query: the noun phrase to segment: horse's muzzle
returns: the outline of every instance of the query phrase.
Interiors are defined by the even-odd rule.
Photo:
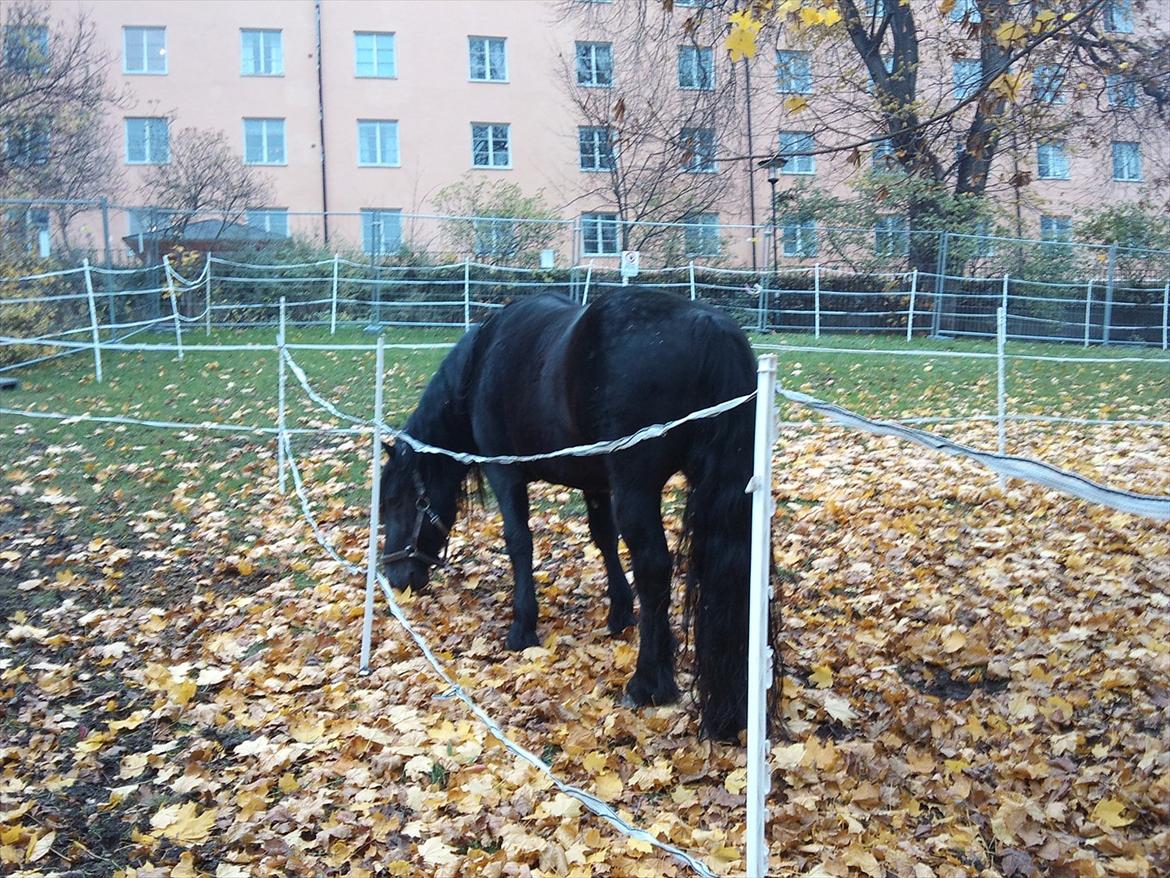
[[[383,563],[383,571],[392,588],[400,591],[409,588],[416,593],[425,590],[429,582],[429,566],[420,560],[414,559],[401,559]]]

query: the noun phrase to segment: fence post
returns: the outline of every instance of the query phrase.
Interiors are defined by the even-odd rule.
[[[205,334],[210,337],[212,326],[212,288],[213,258],[212,254],[208,251],[207,258],[205,285]]]
[[[1000,456],[1006,453],[1006,390],[1005,357],[1007,315],[1006,308],[1002,307],[997,310],[997,449]],[[1001,489],[1006,485],[1005,479],[1001,474],[999,481]]]
[[[814,264],[814,337],[820,339],[821,309],[820,298],[821,294],[820,263]]]
[[[941,324],[943,301],[945,293],[948,258],[949,232],[940,232],[939,257],[934,289],[934,304],[932,316],[931,336],[937,338],[941,332]]]
[[[169,255],[164,255],[163,264],[169,298],[171,306],[172,316],[176,339],[177,354],[180,361],[184,358],[181,331],[181,322],[179,317],[174,280],[174,275],[169,262]]]
[[[1006,332],[1006,321],[1009,303],[1010,278],[1009,273],[1005,272],[1002,283],[1001,307],[1004,313],[1004,323]],[[998,331],[998,315],[997,317],[997,333]]]
[[[591,262],[586,267],[586,274],[581,303],[583,308],[586,304],[587,305],[592,273],[593,263]]]
[[[360,674],[368,674],[371,643],[375,586],[377,575],[377,550],[379,523],[382,438],[381,428],[383,411],[384,337],[379,335],[376,344],[374,415],[372,441],[372,486],[366,586],[359,670]]]
[[[471,307],[470,296],[470,259],[466,258],[464,264],[464,324],[465,332],[470,330],[470,311]]]
[[[1165,285],[1164,292],[1162,314],[1162,350],[1168,350],[1168,334],[1170,334],[1170,321],[1167,320],[1170,315],[1170,280]]]
[[[768,769],[767,710],[767,692],[772,682],[773,654],[768,642],[771,550],[771,523],[774,507],[772,495],[772,453],[775,425],[775,392],[777,361],[774,354],[758,358],[755,439],[753,475],[747,488],[752,495],[751,556],[749,601],[748,663],[746,833],[746,869],[748,876],[768,875],[768,846],[766,838],[766,796],[770,786],[770,773]]]
[[[287,467],[285,450],[286,432],[286,374],[287,368],[285,359],[286,333],[286,298],[281,297],[279,307],[279,319],[277,339],[278,361],[278,410],[277,415],[278,447],[278,489],[281,494],[286,493]]]
[[[103,196],[99,201],[101,212],[101,216],[104,252],[104,267],[106,271],[104,283],[111,327],[117,323],[116,314],[115,298],[113,293],[112,254],[110,238],[109,209],[109,203],[107,198]],[[111,328],[111,338],[116,331]]]
[[[1117,244],[1109,244],[1108,259],[1103,319],[1102,344],[1110,344],[1111,322],[1114,294]]]
[[[330,334],[334,335],[336,330],[338,297],[339,261],[339,254],[335,254],[333,258],[332,271],[331,305],[330,318]]]
[[[1092,298],[1093,282],[1091,279],[1087,282],[1084,327],[1084,335],[1083,344],[1086,349],[1090,345],[1090,340],[1091,314]]]
[[[91,322],[95,375],[97,383],[103,383],[103,377],[101,357],[99,325],[97,317],[90,264],[88,258],[83,260],[84,278],[88,302],[88,306]]]
[[[766,285],[758,282],[757,287],[758,298],[757,309],[757,331],[762,334],[765,331],[767,298]]]
[[[689,263],[689,284],[690,298],[692,301],[696,300],[696,293],[695,270],[694,260],[692,259]]]
[[[906,341],[910,342],[912,338],[915,306],[918,278],[918,267],[913,267],[911,274],[911,280],[907,321]]]

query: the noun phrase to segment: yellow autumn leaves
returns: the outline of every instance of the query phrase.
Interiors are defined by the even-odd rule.
[[[728,16],[729,31],[724,44],[733,62],[754,57],[757,50],[757,38],[764,25],[764,17],[771,14],[784,19],[797,31],[810,31],[818,27],[828,28],[840,22],[842,18],[834,0],[785,0],[777,5],[771,0],[763,0]]]

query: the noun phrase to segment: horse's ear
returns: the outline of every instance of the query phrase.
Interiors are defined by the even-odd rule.
[[[387,440],[383,440],[382,444],[383,450],[390,459],[392,459],[394,455],[394,451],[395,447],[393,441]]]

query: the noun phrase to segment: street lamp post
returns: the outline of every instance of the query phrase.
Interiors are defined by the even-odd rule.
[[[778,270],[778,245],[777,241],[778,229],[777,225],[776,188],[781,170],[787,161],[787,157],[777,155],[761,164],[768,170],[767,180],[770,186],[773,263],[773,271]]]

